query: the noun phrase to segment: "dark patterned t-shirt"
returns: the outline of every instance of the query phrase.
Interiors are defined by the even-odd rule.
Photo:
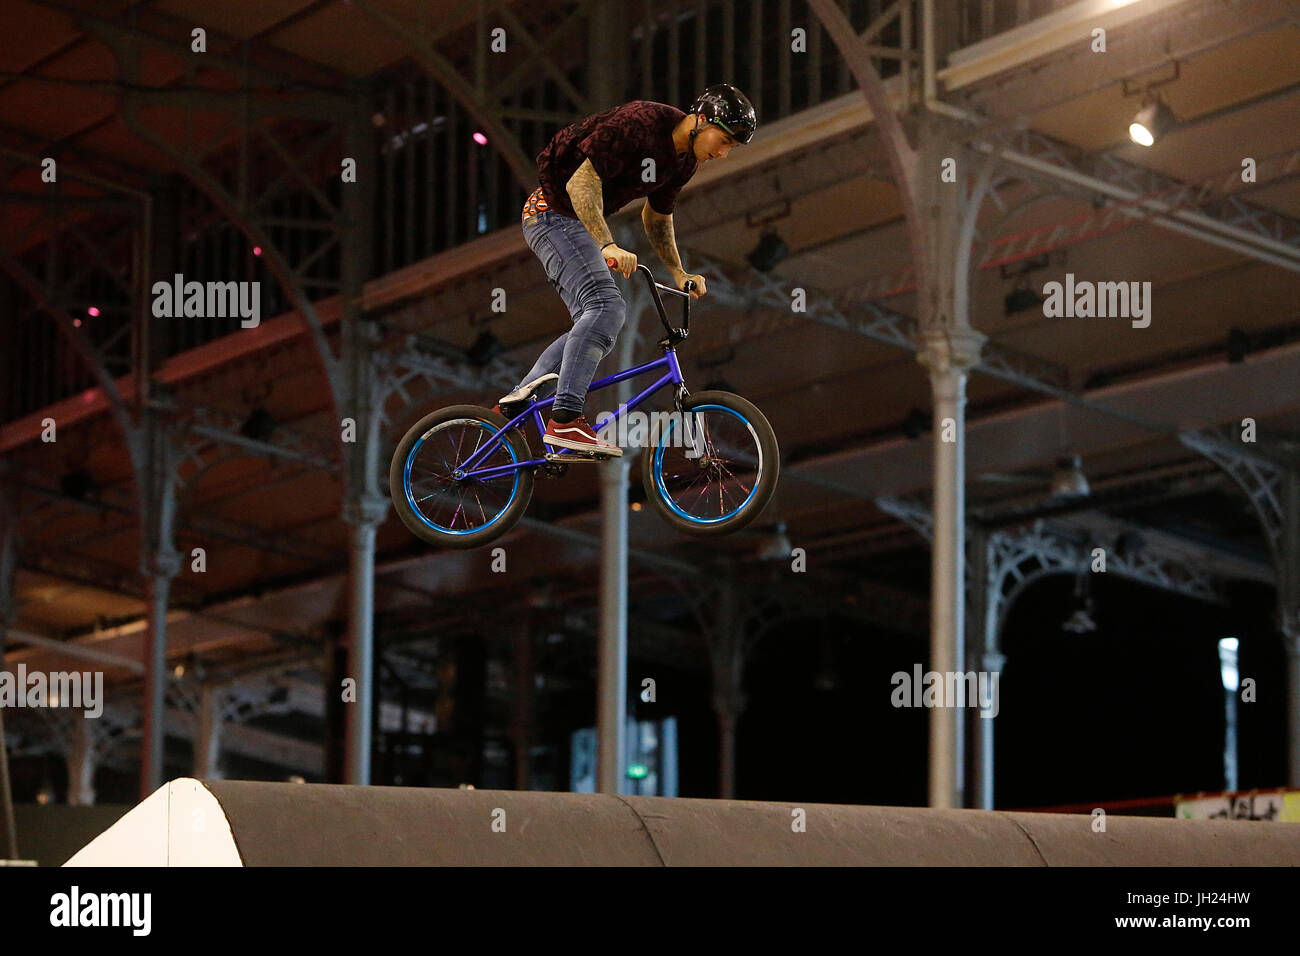
[[[676,153],[671,132],[686,114],[672,106],[652,101],[638,100],[590,116],[559,131],[537,157],[540,185],[551,210],[577,219],[565,187],[573,173],[589,157],[602,182],[603,213],[608,216],[636,198],[645,196],[653,209],[662,214],[672,213],[678,192],[694,173],[699,164],[690,151]],[[646,180],[653,169],[653,181]],[[651,168],[646,160],[654,160]]]

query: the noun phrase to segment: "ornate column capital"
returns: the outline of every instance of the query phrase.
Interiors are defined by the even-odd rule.
[[[342,517],[344,522],[353,527],[366,526],[376,527],[385,519],[390,502],[388,497],[381,495],[362,495],[348,498],[343,504]]]
[[[919,330],[917,360],[931,371],[932,375],[964,374],[980,362],[980,353],[987,337],[978,331],[968,328],[930,328]]]

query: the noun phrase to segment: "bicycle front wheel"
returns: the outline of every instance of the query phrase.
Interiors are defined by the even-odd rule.
[[[667,523],[684,533],[704,537],[729,534],[749,524],[761,513],[776,489],[780,465],[778,445],[774,431],[761,411],[746,399],[725,391],[703,391],[687,397],[681,418],[674,417],[642,457],[643,484],[649,501]]]

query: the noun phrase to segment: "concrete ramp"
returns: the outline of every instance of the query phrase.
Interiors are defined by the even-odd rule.
[[[185,778],[168,783],[73,857],[66,865],[405,866],[409,865],[666,866],[990,866],[1300,866],[1300,824],[1239,821],[1203,821],[1107,816],[1105,832],[1094,832],[1090,816],[977,811],[503,791],[430,789],[197,780]]]

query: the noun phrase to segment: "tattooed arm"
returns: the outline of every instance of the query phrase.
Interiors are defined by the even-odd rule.
[[[584,160],[566,184],[566,189],[575,213],[599,246],[603,246],[613,241],[611,233],[603,215],[602,182],[589,158]]]
[[[665,215],[656,212],[647,200],[642,209],[643,227],[653,249],[669,270],[674,280],[684,272],[678,251],[676,247],[673,220],[671,214]]]
[[[693,298],[698,298],[706,293],[706,284],[703,276],[687,273],[683,268],[675,241],[675,232],[671,213],[666,215],[656,212],[647,200],[643,207],[642,214],[643,227],[653,249],[670,271],[674,284],[682,290],[687,280],[693,281],[695,285],[691,294]]]

